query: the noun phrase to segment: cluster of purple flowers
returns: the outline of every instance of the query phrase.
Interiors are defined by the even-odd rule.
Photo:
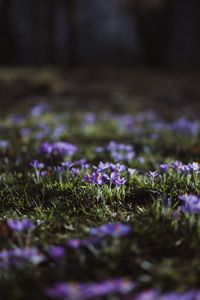
[[[63,282],[55,284],[53,287],[45,289],[45,294],[52,298],[64,300],[75,300],[94,299],[112,294],[126,294],[132,291],[136,287],[135,283],[127,279],[121,278],[117,279],[111,279],[107,280],[97,283],[79,283],[71,282],[67,283]]]
[[[146,290],[140,293],[132,299],[135,300],[199,300],[200,298],[200,291],[198,290],[191,290],[184,292],[176,292],[160,293],[158,290],[154,289],[149,289],[151,290]]]
[[[200,214],[200,197],[192,194],[186,194],[184,195],[179,196],[179,197],[180,200],[183,201],[183,205],[181,206],[181,210],[186,213],[195,213]]]
[[[131,229],[130,225],[126,225],[119,222],[117,223],[110,223],[102,225],[99,227],[92,228],[89,230],[90,234],[100,237],[112,236],[113,237],[118,238],[129,235],[131,231]]]
[[[163,173],[167,173],[171,170],[173,170],[177,173],[186,174],[195,173],[199,173],[200,171],[200,166],[198,162],[194,162],[186,164],[183,164],[183,163],[179,161],[176,161],[170,164],[160,164],[160,172]]]
[[[24,127],[20,128],[20,134],[23,138],[27,139],[31,137],[32,139],[39,140],[43,140],[49,138],[50,135],[53,139],[57,140],[61,138],[62,136],[67,130],[66,126],[62,125],[56,126],[51,126],[47,123],[42,121],[35,124],[35,130],[29,127]]]
[[[45,167],[44,163],[40,162],[37,160],[33,160],[30,164],[30,166],[34,169],[37,180],[39,181],[39,178],[42,177],[46,176],[47,172],[48,171],[44,169]]]
[[[196,121],[190,120],[188,118],[182,117],[177,119],[171,123],[168,123],[163,120],[159,119],[154,111],[145,111],[134,115],[118,115],[106,112],[101,114],[97,116],[96,114],[90,113],[84,115],[84,121],[80,123],[80,127],[84,125],[84,126],[97,124],[97,120],[99,125],[103,122],[110,122],[115,125],[117,130],[120,132],[127,132],[136,134],[140,136],[144,135],[146,131],[148,137],[152,139],[157,139],[162,131],[171,133],[175,131],[179,134],[183,135],[193,135],[193,136],[198,134],[200,130],[200,123]],[[101,151],[105,151],[106,149],[102,147]],[[151,129],[151,133],[149,136],[149,129]]]
[[[172,133],[170,132],[175,132],[182,135],[193,135],[193,136],[198,134],[200,130],[200,124],[199,122],[190,120],[184,117],[182,117],[177,119],[171,123],[166,123],[165,121],[154,118],[148,120],[148,128],[151,128],[152,134],[159,133],[163,132],[161,131]],[[141,124],[137,124],[140,129],[144,128],[144,121],[142,122],[139,123]]]
[[[105,173],[101,173],[96,171],[91,174],[84,176],[84,181],[95,185],[100,186],[104,184],[111,184],[114,186],[120,187],[124,185],[125,184],[127,180],[123,177],[121,177],[116,173],[114,172],[109,175]]]
[[[133,116],[131,115],[111,116],[109,117],[116,121],[117,127],[119,130],[124,129],[124,131],[132,132],[139,135],[143,135],[145,132],[145,128],[148,128],[147,133],[149,132],[149,129],[151,129],[151,133],[150,138],[159,137],[158,133],[160,133],[163,131],[172,132],[176,132],[182,134],[193,135],[197,135],[200,130],[200,122],[190,120],[184,117],[179,118],[171,123],[167,123],[164,121],[158,119],[155,112],[151,111],[146,111]]]
[[[96,245],[101,242],[103,238],[109,237],[118,238],[128,236],[131,232],[131,227],[132,226],[123,224],[123,223],[118,222],[116,223],[110,223],[104,224],[98,227],[93,227],[89,229],[89,234],[90,234],[89,238],[85,239],[72,239],[68,241],[67,242],[67,246],[73,249],[77,249],[81,247],[86,247],[90,245]]]
[[[73,162],[70,161],[62,162],[61,165],[57,166],[53,168],[53,171],[58,174],[61,174],[67,171],[70,171],[71,175],[76,176],[82,171],[88,169],[90,166],[90,164],[86,162],[86,159],[80,159],[80,160]]]
[[[2,250],[0,253],[0,269],[5,268],[11,267],[13,266],[17,268],[21,268],[25,266],[28,263],[35,265],[37,265],[44,261],[45,259],[44,255],[41,254],[37,248],[22,248],[24,249],[18,248],[14,248],[16,249]]]
[[[196,135],[199,131],[200,130],[200,126],[198,122],[189,120],[184,117],[181,117],[171,124],[171,130],[183,133],[188,134]]]
[[[30,164],[30,166],[34,168],[37,178],[46,176],[48,173],[49,171],[49,174],[58,174],[59,176],[67,172],[69,172],[72,177],[76,177],[77,176],[83,171],[87,170],[90,166],[90,164],[86,162],[86,159],[80,159],[80,160],[72,162],[71,161],[67,161],[63,162],[59,165],[51,167],[49,166],[46,170],[44,163],[42,163],[37,160],[33,160]]]
[[[122,164],[117,163],[115,164],[109,162],[103,163],[104,162],[99,162],[99,164],[96,168],[95,166],[95,169],[100,172],[101,171],[110,170],[112,172],[117,172],[121,173],[125,171],[126,171],[126,166]]]
[[[9,229],[16,232],[23,232],[29,230],[31,230],[35,228],[35,225],[28,219],[16,220],[18,219],[8,219],[10,220],[6,220],[8,221],[6,222]]]
[[[124,176],[125,172],[132,176],[138,173],[136,169],[127,168],[124,164],[116,163],[116,164],[108,162],[99,162],[98,166],[92,166],[91,174],[86,174],[83,179],[86,182],[93,184],[97,186],[105,185],[109,185],[111,187],[120,187],[124,185],[128,181]],[[52,174],[56,174],[61,175],[67,172],[73,177],[75,177],[81,174],[85,174],[86,170],[87,170],[91,167],[89,163],[87,163],[86,159],[82,159],[73,162],[71,161],[67,161],[63,162],[59,165],[52,167],[49,166],[46,170],[44,163],[37,160],[33,160],[30,164],[31,167],[34,168],[35,172],[37,178],[47,176],[48,171]]]
[[[83,127],[93,125],[97,125],[101,126],[101,123],[111,123],[111,124],[116,126],[116,129],[120,132],[126,132],[140,134],[143,132],[143,128],[146,124],[150,125],[152,123],[153,125],[156,121],[156,113],[153,111],[145,111],[139,113],[135,115],[126,114],[124,115],[115,114],[108,112],[104,112],[97,115],[98,114],[92,113],[90,112],[83,115],[83,121],[81,118],[81,126]]]
[[[136,154],[133,146],[131,145],[124,144],[111,141],[109,144],[104,147],[97,147],[96,150],[97,153],[106,152],[110,153],[110,154],[112,158],[115,162],[122,161],[131,161],[135,158]]]
[[[44,167],[44,163],[40,162],[37,160],[33,160],[30,164],[30,166],[34,168],[35,169],[43,169]]]
[[[62,142],[57,142],[53,143],[45,142],[40,145],[39,150],[39,154],[49,156],[53,155],[58,156],[72,156],[76,153],[77,149],[77,147],[69,143],[60,141]]]
[[[114,164],[107,162],[106,163],[100,162],[98,166],[99,167],[94,166],[92,174],[85,175],[84,177],[84,181],[95,185],[100,186],[104,184],[108,184],[107,185],[120,187],[124,185],[127,181],[120,173],[124,172],[127,168],[123,165],[118,164]]]

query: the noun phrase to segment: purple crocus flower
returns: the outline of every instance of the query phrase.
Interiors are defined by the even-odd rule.
[[[105,176],[106,180],[113,184],[114,184],[116,179],[117,179],[118,175],[117,172],[112,172],[112,173],[108,175],[109,174],[104,173],[104,178]]]
[[[67,128],[65,126],[61,125],[57,127],[53,130],[52,135],[54,139],[57,139],[61,137],[67,130]]]
[[[101,242],[101,239],[98,237],[90,237],[87,239],[72,239],[67,241],[67,246],[70,248],[74,249],[78,249],[82,247],[87,247],[91,245],[95,245]]]
[[[127,181],[124,177],[120,177],[117,172],[118,171],[114,171],[109,174],[102,171],[108,168],[112,169],[114,165],[113,165],[109,163],[99,163],[101,170],[98,168],[94,167],[95,169],[95,171],[91,174],[84,176],[84,181],[99,186],[103,184],[111,184],[119,187],[123,186],[126,182]],[[116,165],[116,168],[119,168],[120,170],[124,170],[124,169],[123,165]]]
[[[99,283],[85,284],[85,286],[83,288],[83,297],[87,299],[105,296],[111,294],[115,293],[126,294],[130,292],[131,290],[135,288],[135,284],[128,280],[122,279],[111,279]]]
[[[85,240],[76,239],[72,239],[68,241],[67,242],[67,246],[73,249],[77,249],[81,247],[81,246],[85,246]]]
[[[133,150],[133,148],[131,145],[123,144],[119,144],[115,142],[111,142],[108,147],[109,149],[109,146],[112,152],[112,148],[114,150],[124,151],[128,151],[126,152],[131,151]]]
[[[88,169],[90,166],[89,162],[88,164],[85,158],[84,158],[82,159],[81,159],[75,162],[76,165],[79,166],[84,169]]]
[[[118,162],[116,161],[123,161],[121,160],[129,161],[133,160],[135,157],[135,152],[131,151],[126,152],[122,153],[121,151],[113,151],[111,152],[111,156],[114,160],[114,161]]]
[[[6,150],[7,149],[9,145],[9,141],[5,140],[0,140],[0,149],[2,150]]]
[[[20,220],[9,219],[8,221],[7,219],[7,225],[12,231],[21,232],[28,230],[30,230],[34,228],[35,227],[33,223],[28,219],[24,219]]]
[[[117,143],[113,141],[112,141],[106,146],[106,150],[109,152],[110,152],[112,158],[116,161],[123,161],[121,160],[131,161],[134,157],[135,159],[135,152],[133,146],[131,145]]]
[[[200,213],[200,197],[196,195],[190,194],[187,194],[179,196],[179,199],[185,203],[181,206],[181,210],[186,213]]]
[[[69,161],[65,161],[67,162],[62,162],[61,165],[65,170],[66,168],[66,170],[71,168],[71,167],[75,164]]]
[[[162,300],[198,300],[199,298],[199,293],[194,290],[190,290],[192,291],[189,291],[181,293],[172,292],[166,293],[162,295],[161,295],[159,299]]]
[[[30,112],[31,116],[35,117],[39,116],[44,113],[47,109],[48,107],[47,103],[40,103],[36,105],[31,108]]]
[[[104,162],[99,162],[99,164],[97,168],[99,171],[103,171],[109,168],[110,168],[110,163],[109,162],[103,163]]]
[[[53,144],[52,154],[53,153],[55,155],[63,155],[61,156],[67,155],[65,156],[70,156],[74,155],[77,150],[77,147],[69,143],[65,142],[57,142]]]
[[[25,138],[30,136],[32,132],[33,131],[29,128],[25,127],[21,129],[20,132],[21,136]]]
[[[159,168],[161,173],[167,173],[169,169],[169,168],[168,164],[160,164]]]
[[[84,120],[84,125],[87,125],[85,126],[89,125],[93,125],[95,123],[96,119],[96,114],[91,112],[86,113],[84,114],[84,118],[83,122]]]
[[[194,163],[189,163],[188,166],[188,168],[190,172],[199,173],[200,169],[200,166],[198,162],[192,162]]]
[[[74,155],[77,150],[77,147],[69,143],[65,142],[61,142],[51,143],[45,142],[41,144],[39,149],[39,153],[43,155],[55,155],[66,156],[70,156]]]
[[[127,181],[124,177],[120,177],[117,173],[118,172],[112,172],[109,176],[108,174],[104,174],[104,178],[109,182],[114,185],[119,187],[123,186],[126,182]]]
[[[35,265],[37,265],[44,261],[45,259],[45,257],[41,254],[37,248],[33,247],[34,248],[30,248],[18,249],[18,253],[16,249],[14,253],[15,254],[20,257],[26,261],[31,263]]]
[[[191,171],[191,170],[188,165],[182,165],[182,167],[181,165],[179,169],[181,173],[186,175],[190,173]]]
[[[61,165],[53,167],[54,172],[58,174],[61,174],[68,170],[70,170],[70,168],[74,165],[73,163],[68,161],[69,162],[62,162]]]
[[[110,223],[102,225],[100,227],[90,228],[89,233],[95,236],[102,237],[111,236],[117,238],[118,238],[129,235],[131,231],[131,227],[128,225],[127,225],[120,223]]]
[[[200,292],[195,290],[191,290],[184,292],[180,293],[174,292],[162,293],[164,294],[159,293],[158,291],[154,289],[149,289],[151,290],[147,290],[140,293],[133,298],[133,300],[199,300]]]
[[[44,163],[42,163],[37,160],[33,160],[30,164],[30,166],[34,168],[35,169],[40,169],[44,168]]]
[[[120,130],[127,131],[131,132],[132,128],[133,130],[134,122],[134,117],[130,115],[122,115],[116,118],[117,124]]]
[[[148,177],[153,178],[155,178],[159,176],[159,172],[157,171],[150,171],[146,173]]]
[[[65,253],[65,251],[64,247],[56,245],[51,245],[53,246],[49,246],[48,249],[48,253],[51,258],[55,259],[59,259],[63,257],[64,257]]]
[[[78,176],[78,175],[80,172],[81,171],[77,168],[72,168],[71,171],[72,176],[74,177]]]
[[[58,174],[61,174],[65,172],[66,171],[65,167],[61,165],[62,166],[57,166],[53,167],[53,171]]]
[[[110,142],[109,143],[106,147],[107,150],[111,152],[117,150],[117,146],[118,144],[116,142],[112,141]]]
[[[115,293],[124,294],[128,293],[134,289],[136,285],[132,281],[122,278],[117,279],[111,279],[107,280],[97,283],[76,283],[72,282],[66,283],[63,282],[55,284],[52,288],[46,288],[44,292],[48,297],[64,300],[68,299],[69,300],[77,300],[94,299],[105,296]]]
[[[44,170],[40,172],[41,177],[45,177],[46,176],[48,172],[45,170]]]
[[[126,185],[124,184],[128,181],[123,177],[121,177],[117,176],[117,177],[114,182],[115,182],[116,186],[120,187],[124,185]]]
[[[105,148],[100,146],[98,147],[96,147],[95,152],[97,153],[101,153],[105,151]]]
[[[89,183],[94,184],[98,186],[103,185],[101,184],[105,183],[105,176],[97,171],[94,172],[90,175],[88,175],[84,176],[84,181]]]
[[[56,283],[53,287],[49,288],[46,288],[44,291],[45,294],[50,297],[53,298],[64,300],[77,300],[81,299],[80,296],[80,288],[78,284],[74,283],[70,283],[60,282],[61,283]]]
[[[200,127],[198,122],[188,120],[188,119],[182,117],[182,118],[177,119],[171,126],[172,130],[177,130],[175,131],[187,134],[191,134],[196,135],[199,131],[199,127]]]
[[[45,142],[41,144],[39,148],[39,154],[44,155],[49,155],[51,154],[53,149],[53,145],[47,142]]]
[[[134,297],[133,300],[157,300],[159,299],[159,295],[158,291],[154,289],[149,289],[151,290],[147,290],[143,291]]]
[[[22,268],[24,266],[28,263],[30,263],[34,265],[38,265],[39,264],[45,260],[45,257],[41,254],[37,248],[25,248],[19,249],[21,248],[16,248],[14,249],[2,250],[0,253],[0,268],[6,268],[14,266],[18,268]]]
[[[139,163],[143,165],[145,162],[146,161],[144,157],[139,157],[138,160]]]
[[[176,162],[171,163],[170,167],[176,171],[180,171],[181,167],[182,169],[183,163],[179,161],[174,161]]]
[[[126,171],[126,166],[118,163],[116,164],[112,164],[111,162],[110,167],[111,171],[120,172],[118,173]]]

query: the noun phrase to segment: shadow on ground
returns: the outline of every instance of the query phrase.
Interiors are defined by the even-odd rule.
[[[81,110],[111,110],[122,113],[151,109],[158,111],[165,117],[169,118],[183,114],[191,116],[198,117],[200,110],[200,72],[192,70],[173,70],[145,69],[109,68],[93,69],[72,69],[64,70],[53,68],[26,68],[22,69],[14,68],[5,68],[0,70],[0,97],[1,113],[22,111],[28,106],[41,101],[47,101],[56,105],[57,109],[66,107],[66,109]]]

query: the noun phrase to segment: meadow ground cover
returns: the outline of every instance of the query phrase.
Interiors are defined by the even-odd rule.
[[[160,118],[155,112],[151,111],[122,115],[109,112],[58,112],[43,102],[34,106],[24,114],[11,114],[1,117],[0,132],[0,299],[43,299],[80,300],[87,299],[164,300],[174,299],[189,300],[200,299],[200,257],[199,253],[200,229],[200,166],[199,162],[200,150],[200,122],[184,117],[169,121]]]

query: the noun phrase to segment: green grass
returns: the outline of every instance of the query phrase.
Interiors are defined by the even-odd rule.
[[[19,124],[12,124],[8,117],[1,118],[0,140],[6,140],[10,143],[6,149],[0,148],[0,246],[1,250],[14,247],[35,246],[39,248],[42,253],[46,255],[47,246],[53,244],[60,245],[66,245],[67,240],[74,238],[82,239],[88,237],[88,231],[90,227],[95,227],[105,223],[116,222],[129,223],[133,229],[130,236],[119,239],[108,238],[101,245],[88,247],[76,251],[67,249],[65,258],[58,262],[48,259],[39,266],[28,265],[24,270],[12,267],[0,270],[0,296],[4,299],[20,300],[25,299],[47,299],[42,290],[56,281],[78,281],[82,282],[95,281],[115,277],[129,277],[138,284],[138,289],[153,287],[166,291],[172,290],[183,291],[192,288],[199,287],[200,265],[199,247],[200,243],[200,217],[195,214],[190,215],[181,213],[177,219],[173,217],[180,203],[178,196],[185,193],[199,194],[200,174],[192,174],[188,176],[171,171],[154,179],[147,177],[146,172],[150,170],[159,170],[159,163],[170,163],[176,160],[180,160],[186,163],[199,160],[199,134],[172,133],[165,129],[159,131],[159,138],[152,139],[150,135],[155,131],[151,127],[152,122],[141,122],[140,127],[144,128],[144,134],[135,134],[124,129],[114,120],[97,117],[97,122],[92,125],[82,126],[82,113],[63,113],[49,112],[36,117],[31,117],[28,113]],[[46,159],[38,154],[38,148],[42,141],[54,141],[58,139],[52,132],[60,125],[66,126],[59,136],[59,140],[68,141],[78,146],[78,151],[72,159],[74,161],[83,157],[92,165],[97,165],[99,161],[113,161],[108,153],[101,154],[95,153],[96,146],[104,146],[111,140],[128,144],[134,145],[137,157],[129,162],[121,162],[132,168],[136,168],[139,172],[129,178],[124,189],[111,191],[106,187],[101,188],[100,195],[98,188],[83,182],[83,173],[75,178],[66,172],[60,177],[52,172],[49,167],[59,163],[56,158]],[[16,219],[27,217],[36,223],[36,228],[30,236],[26,233],[21,234],[20,238],[6,227],[6,220],[10,218]],[[34,172],[29,163],[34,159],[43,160],[48,168],[48,176],[36,178]],[[39,124],[50,129],[46,136],[38,137],[40,131]],[[166,197],[170,197],[173,204],[169,207],[165,207],[162,200]],[[29,132],[25,135],[21,134],[23,128],[28,128]],[[143,164],[140,158],[144,158]]]

